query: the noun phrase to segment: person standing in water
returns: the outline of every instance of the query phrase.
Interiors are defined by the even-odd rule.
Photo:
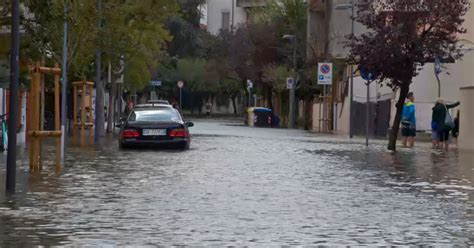
[[[415,115],[416,111],[414,101],[414,95],[411,91],[407,96],[407,101],[404,105],[402,115],[402,122],[401,120],[402,125],[403,147],[407,147],[409,146],[410,148],[414,147],[416,134],[416,117]]]
[[[439,98],[436,103],[432,110],[432,121],[433,125],[436,129],[438,141],[434,142],[434,148],[442,148],[444,147],[447,151],[449,148],[449,138],[451,130],[455,127],[453,122],[451,118],[451,123],[447,123],[447,118],[449,114],[448,110],[456,107],[460,105],[460,102],[452,104],[445,104],[443,99]]]

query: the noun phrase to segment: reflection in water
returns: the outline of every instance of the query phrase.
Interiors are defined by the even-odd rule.
[[[112,138],[94,149],[82,150],[74,147],[68,151],[67,164],[59,175],[55,175],[53,160],[45,162],[45,170],[38,176],[29,175],[26,161],[21,161],[19,173],[19,194],[12,198],[0,198],[0,246],[67,245],[81,246],[126,245],[245,245],[357,245],[361,244],[374,245],[474,245],[474,178],[473,153],[432,151],[428,145],[393,153],[385,151],[385,142],[375,143],[369,150],[356,141],[349,142],[335,137],[316,137],[298,130],[256,129],[227,124],[196,122],[192,149],[187,152],[142,150],[134,151],[120,151]],[[4,191],[4,166],[0,171],[0,190]]]

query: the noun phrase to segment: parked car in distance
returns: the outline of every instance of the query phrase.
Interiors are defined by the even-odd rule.
[[[166,100],[149,100],[148,103],[151,104],[165,104],[170,105],[170,103]]]
[[[195,125],[191,122],[184,122],[180,112],[173,108],[157,107],[148,107],[146,108],[137,108],[133,109],[128,117],[121,119],[120,127],[119,146],[121,148],[131,148],[147,146],[170,148],[188,149],[190,147],[191,137],[188,128]]]
[[[173,106],[168,104],[162,104],[152,103],[149,103],[145,104],[137,104],[134,108],[134,109],[145,108],[160,108],[169,109],[173,109]]]

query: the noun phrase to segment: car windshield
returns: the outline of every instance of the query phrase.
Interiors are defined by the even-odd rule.
[[[129,121],[134,122],[166,122],[171,121],[176,122],[180,122],[182,121],[181,117],[177,111],[172,109],[159,109],[147,110],[143,109],[145,110],[138,110],[131,113],[129,117]]]

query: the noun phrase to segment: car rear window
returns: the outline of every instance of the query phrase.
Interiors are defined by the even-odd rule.
[[[136,122],[159,122],[174,121],[178,122],[182,121],[181,117],[177,111],[173,109],[156,109],[152,110],[142,109],[144,110],[140,110],[134,111],[132,112],[129,117],[129,121]]]

